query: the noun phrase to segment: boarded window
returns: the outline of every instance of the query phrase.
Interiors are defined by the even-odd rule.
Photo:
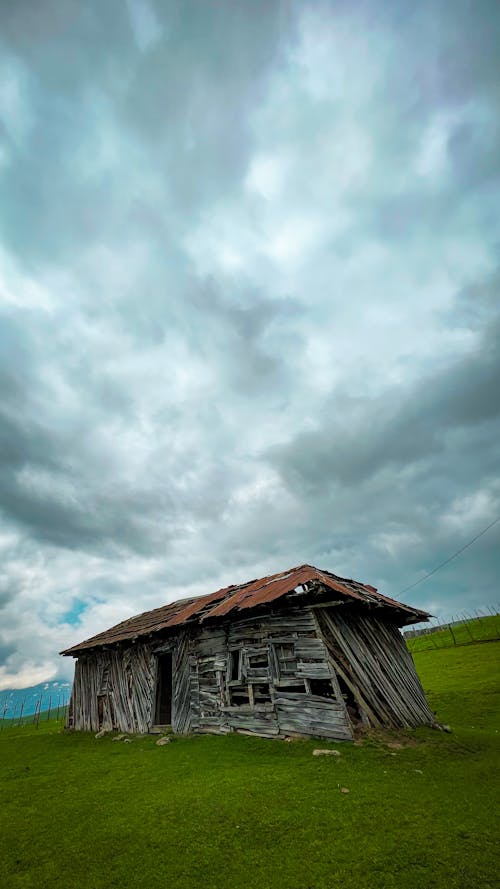
[[[295,675],[297,671],[297,658],[295,650],[295,643],[292,641],[288,642],[282,642],[274,643],[274,648],[280,676],[282,678],[290,677]]]
[[[265,704],[271,702],[271,697],[270,688],[269,684],[257,684],[252,687],[254,702],[255,705]]]
[[[264,655],[260,654],[250,655],[248,657],[248,662],[250,669],[257,671],[264,671],[268,669],[268,662],[267,653]]]
[[[258,648],[250,651],[246,650],[244,652],[243,674],[245,679],[250,682],[257,682],[269,680],[269,658],[267,648]]]
[[[198,659],[198,679],[200,710],[202,716],[217,716],[223,704],[222,678],[223,674],[221,669],[225,664],[219,661],[217,657],[213,656],[208,656]]]
[[[230,702],[232,706],[249,706],[250,702],[249,690],[247,686],[238,685],[230,688]]]
[[[240,648],[231,650],[229,654],[227,673],[227,697],[229,705],[233,707],[251,707],[271,703],[269,656],[268,647],[257,643],[252,646],[252,640],[246,640]]]

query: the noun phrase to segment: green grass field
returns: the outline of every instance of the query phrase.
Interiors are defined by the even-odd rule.
[[[500,640],[500,615],[495,615],[475,619],[454,625],[450,628],[437,629],[430,633],[407,639],[407,646],[413,654],[417,652],[458,645],[471,644],[476,642]]]
[[[153,737],[134,738],[131,744],[65,732],[52,723],[5,729],[0,733],[0,885],[11,888],[60,885],[68,889],[101,889],[137,887],[152,889],[234,889],[241,886],[250,889],[390,889],[498,887],[498,859],[495,854],[500,716],[498,678],[500,643],[492,643],[422,652],[414,658],[437,717],[454,728],[451,735],[424,729],[403,736],[404,748],[388,747],[389,737],[372,738],[361,745],[305,741],[267,741],[243,736],[178,738],[171,744],[158,748]],[[341,757],[312,757],[315,746],[340,749]]]

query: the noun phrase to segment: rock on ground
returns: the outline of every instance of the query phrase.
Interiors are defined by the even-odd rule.
[[[330,756],[337,756],[337,757],[341,755],[339,751],[334,749],[314,749],[312,755],[315,756],[325,755]]]

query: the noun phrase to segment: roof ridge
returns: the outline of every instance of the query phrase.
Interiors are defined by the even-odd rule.
[[[409,615],[406,624],[428,619],[429,615],[422,610],[406,605],[379,593],[376,588],[352,579],[342,578],[332,572],[307,564],[303,564],[290,569],[237,585],[233,584],[211,593],[187,597],[125,619],[112,627],[61,652],[64,655],[74,655],[94,647],[147,636],[191,622],[225,617],[229,612],[240,612],[262,605],[269,604],[313,580],[319,580],[345,597],[347,602],[351,599],[369,606],[377,605],[386,609],[393,609],[401,615]]]

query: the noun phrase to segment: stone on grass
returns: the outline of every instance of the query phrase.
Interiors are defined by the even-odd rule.
[[[337,756],[337,757],[341,755],[339,751],[334,749],[314,749],[312,755],[315,756],[319,756],[323,755],[330,756]]]
[[[171,738],[167,737],[162,737],[156,741],[156,745],[159,746],[163,746],[167,744],[171,743]]]
[[[436,730],[448,733],[452,733],[452,729],[449,725],[437,722],[434,722],[431,727],[435,729]]]

